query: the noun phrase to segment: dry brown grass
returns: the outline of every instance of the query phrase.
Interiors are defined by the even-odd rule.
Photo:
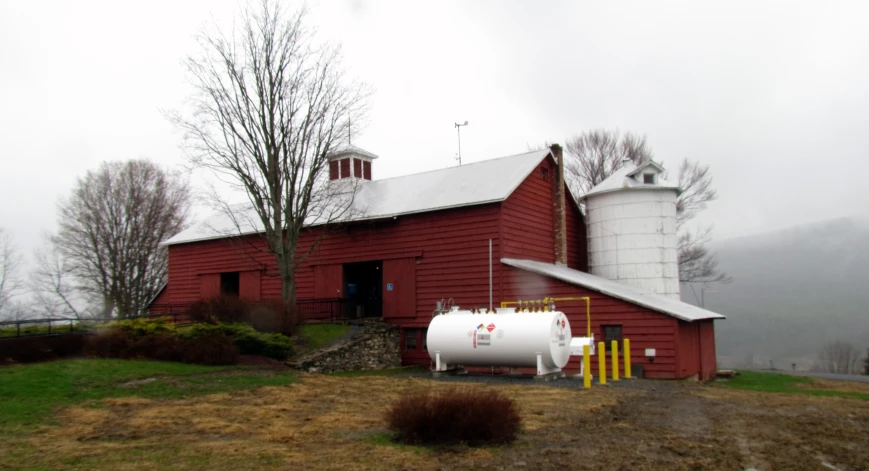
[[[400,396],[414,391],[447,388],[449,384],[421,379],[377,377],[341,378],[310,374],[294,385],[206,396],[188,400],[159,401],[131,398],[105,400],[104,408],[70,407],[60,414],[61,427],[45,427],[25,439],[27,449],[52,452],[34,454],[28,464],[45,466],[55,469],[188,469],[206,465],[210,469],[271,469],[277,466],[287,469],[434,469],[440,467],[434,451],[412,447],[384,445],[370,438],[385,433],[384,414],[388,406]],[[498,388],[518,403],[525,433],[533,433],[553,424],[573,420],[601,406],[614,404],[617,397],[632,393],[599,388],[587,391],[557,389],[541,386],[519,385]],[[496,450],[483,448],[462,450],[460,463],[486,463]],[[473,389],[487,386],[470,385]]]
[[[0,436],[0,469],[121,470],[410,469],[557,469],[688,469],[721,470],[753,468],[763,470],[820,468],[825,461],[845,470],[866,469],[869,453],[862,444],[869,430],[869,411],[864,400],[842,397],[820,397],[797,394],[766,393],[678,382],[640,382],[583,390],[554,388],[529,384],[496,387],[519,404],[523,430],[514,445],[491,448],[461,448],[433,449],[395,445],[385,440],[385,411],[398,397],[415,391],[448,389],[453,384],[422,379],[371,376],[351,378],[305,375],[294,385],[203,396],[188,400],[106,399],[100,405],[86,404],[61,410],[58,424],[15,435]],[[491,386],[468,384],[472,389]]]

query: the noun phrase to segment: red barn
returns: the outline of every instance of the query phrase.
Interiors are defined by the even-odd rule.
[[[597,340],[631,338],[633,364],[642,364],[646,378],[712,378],[716,370],[713,320],[724,316],[587,273],[587,238],[584,214],[559,179],[560,150],[542,150],[391,179],[371,180],[373,155],[353,147],[331,157],[330,179],[355,178],[358,185],[356,204],[361,210],[337,232],[312,223],[303,234],[298,252],[305,253],[317,239],[319,244],[295,272],[300,308],[336,298],[353,302],[359,315],[379,318],[401,326],[405,364],[430,364],[425,344],[425,332],[438,300],[450,299],[463,308],[484,307],[504,301],[583,296],[591,297],[591,326]],[[232,232],[223,214],[182,232],[166,242],[169,248],[168,283],[151,306],[183,306],[201,299],[224,294],[255,300],[280,298],[281,288],[275,263],[255,225]],[[586,329],[584,302],[559,303],[558,308],[567,314],[576,333]],[[565,370],[577,372],[579,359],[573,359]],[[645,349],[656,349],[654,359],[646,358]]]

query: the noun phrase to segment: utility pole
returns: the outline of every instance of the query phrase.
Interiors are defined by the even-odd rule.
[[[460,128],[461,126],[465,126],[469,125],[467,120],[462,124],[458,123],[454,123],[457,130],[458,142],[458,155],[457,159],[459,163],[460,167],[462,163],[461,160],[461,147],[460,132]]]

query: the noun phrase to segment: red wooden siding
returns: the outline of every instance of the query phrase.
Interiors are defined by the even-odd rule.
[[[714,330],[714,320],[698,321],[700,332],[700,355],[701,363],[700,380],[709,380],[714,379],[717,371],[717,365]]]
[[[353,165],[354,171],[353,176],[356,177],[361,177],[362,175],[362,161],[358,159],[353,159]]]
[[[239,278],[239,298],[252,301],[259,301],[261,298],[261,272],[257,270],[255,271],[245,271],[240,273]]]
[[[688,377],[698,374],[700,367],[700,361],[699,328],[699,324],[679,321],[678,323],[679,329],[678,342],[678,351],[676,368],[678,377]]]
[[[313,297],[318,299],[343,297],[343,264],[329,264],[327,265],[318,265],[314,267],[314,280]]]
[[[555,261],[554,206],[555,196],[554,192],[556,165],[553,159],[547,158],[536,168],[502,205],[501,227],[504,247],[504,257],[530,259],[551,263]],[[571,268],[586,271],[587,267],[586,231],[583,217],[569,190],[565,192],[566,222],[566,229],[568,244],[568,256],[567,265]],[[548,179],[542,178],[545,170]]]
[[[371,162],[367,161],[363,161],[363,178],[367,180],[371,180],[372,178],[371,172],[372,168],[371,166]]]
[[[704,320],[691,323],[679,321],[678,356],[678,377],[690,377],[696,375],[699,380],[708,380],[714,378],[717,368],[715,355],[714,328],[713,320]]]
[[[502,300],[531,299],[539,299],[546,296],[561,297],[591,297],[591,325],[596,341],[603,341],[602,325],[621,325],[623,337],[631,340],[632,360],[633,364],[644,365],[646,378],[676,378],[677,320],[669,316],[614,298],[551,278],[510,267],[504,267],[504,278]],[[585,303],[581,301],[557,303],[557,308],[567,314],[574,337],[584,335],[586,328],[586,318]],[[570,373],[578,373],[581,357],[572,357],[566,369]],[[656,357],[653,363],[648,362],[644,355],[645,348],[656,348]],[[599,375],[596,355],[592,361],[593,375]],[[611,372],[611,355],[606,355],[607,369]]]
[[[203,274],[199,276],[199,299],[206,299],[216,297],[220,295],[221,286],[219,273],[211,273],[207,274]]]
[[[488,306],[488,275],[489,239],[493,239],[494,265],[499,270],[500,246],[498,239],[499,204],[489,204],[452,210],[404,216],[391,220],[353,224],[341,231],[325,235],[307,261],[296,270],[297,297],[301,299],[330,298],[343,293],[343,263],[371,260],[392,260],[398,258],[415,258],[415,308],[392,321],[408,326],[426,327],[437,300],[452,297],[459,306]],[[266,250],[264,239],[258,236],[249,236],[246,242],[228,239],[205,241],[170,246],[169,283],[162,298],[167,303],[182,304],[200,300],[200,274],[216,272],[261,270],[261,299],[279,299],[281,294],[280,282],[273,256]],[[320,235],[319,230],[304,232],[297,251],[304,254]],[[216,288],[219,293],[219,274]]]
[[[568,189],[566,189],[566,220],[568,267],[585,272],[588,272],[587,249],[587,233],[584,219],[576,202]]]
[[[383,301],[383,315],[384,319],[416,317],[416,258],[399,258],[383,261],[383,287],[382,291]],[[391,283],[392,290],[387,289]]]
[[[555,164],[551,158],[544,159],[518,188],[502,203],[501,226],[503,241],[503,257],[530,259],[551,263],[555,261],[554,214],[553,201]],[[547,169],[548,178],[544,181],[541,171]]]

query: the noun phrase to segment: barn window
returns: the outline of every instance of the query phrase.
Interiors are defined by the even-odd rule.
[[[427,352],[427,329],[423,329],[421,333],[422,333],[422,344],[423,350],[426,350]]]
[[[544,181],[548,181],[549,179],[549,169],[547,168],[541,168],[541,177]]]
[[[622,325],[602,325],[604,341],[606,346],[609,349],[611,341],[621,342],[622,338]]]
[[[405,329],[405,350],[417,350],[417,329]]]
[[[239,290],[240,283],[239,272],[226,272],[220,274],[220,285],[221,287],[220,294],[224,296],[238,296],[240,289]]]
[[[643,174],[643,183],[646,184],[655,184],[655,174],[649,173],[645,174]]]

